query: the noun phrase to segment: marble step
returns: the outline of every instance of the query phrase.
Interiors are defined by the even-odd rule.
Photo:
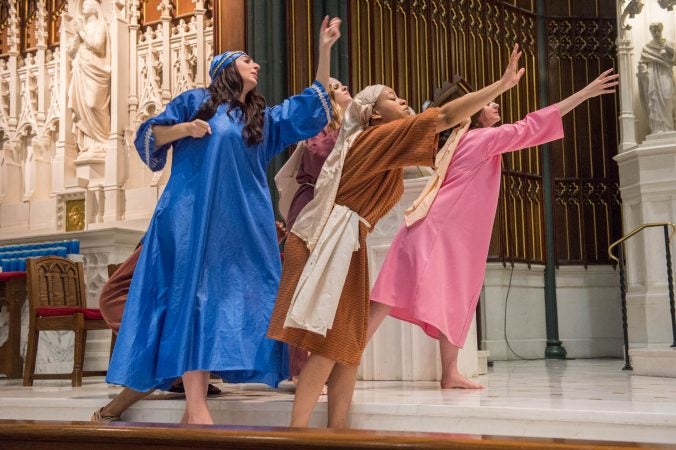
[[[661,377],[676,378],[676,348],[668,347],[663,348],[650,348],[630,349],[629,352],[634,375],[657,377]]]

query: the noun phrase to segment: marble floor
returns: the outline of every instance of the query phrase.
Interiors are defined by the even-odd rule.
[[[676,443],[676,379],[636,376],[621,370],[622,362],[618,360],[590,360],[544,361],[525,361],[496,362],[487,375],[478,378],[487,388],[480,391],[440,390],[437,383],[392,381],[358,382],[355,394],[350,425],[355,428],[405,431],[421,431],[539,437],[554,437],[662,443]],[[101,378],[88,378],[82,388],[71,388],[66,381],[38,381],[33,388],[23,388],[18,380],[0,380],[0,419],[73,420],[87,420],[94,409],[105,404],[119,389],[105,384]],[[210,407],[217,422],[225,424],[287,426],[294,386],[284,383],[279,390],[272,390],[260,385],[238,385],[220,384],[223,394],[210,400]],[[162,422],[178,422],[184,403],[181,395],[158,393],[132,407],[123,418],[129,421]],[[313,426],[322,426],[326,413],[326,398],[322,397],[313,417]]]

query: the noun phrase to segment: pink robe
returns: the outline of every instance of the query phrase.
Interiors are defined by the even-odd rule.
[[[409,228],[402,226],[395,238],[372,290],[371,300],[394,307],[389,315],[418,325],[431,337],[438,339],[440,331],[456,346],[463,347],[474,314],[484,278],[487,257],[500,189],[501,175],[501,154],[507,152],[538,145],[564,137],[560,112],[556,106],[551,106],[529,114],[519,122],[498,127],[471,130],[462,137],[440,190],[426,218]]]

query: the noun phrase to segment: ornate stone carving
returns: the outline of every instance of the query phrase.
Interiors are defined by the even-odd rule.
[[[88,305],[94,305],[98,306],[98,300],[100,292],[103,286],[108,279],[107,270],[107,265],[111,262],[109,253],[99,252],[86,252],[83,256],[86,269],[85,274],[85,283],[87,290],[87,301]]]
[[[17,125],[17,129],[20,133],[27,127],[36,128],[37,94],[38,89],[37,78],[33,70],[35,63],[34,58],[32,54],[26,55],[25,66],[26,67],[24,79],[22,85],[20,97],[21,113]]]
[[[140,0],[127,0],[127,19],[131,26],[135,27],[139,25],[140,12],[139,8],[140,4]]]
[[[644,5],[643,0],[630,0],[628,4],[624,8],[619,21],[621,30],[626,31],[631,30],[632,26],[627,23],[628,18],[633,18],[637,15],[641,13]],[[622,8],[622,4],[626,1],[625,0],[621,0],[620,5],[620,9]]]
[[[49,96],[50,100],[50,104],[45,122],[46,128],[49,133],[56,131],[60,119],[61,111],[61,106],[59,100],[60,72],[60,52],[55,52],[53,56],[53,65],[50,74]]]
[[[160,54],[155,48],[149,45],[143,57],[143,62],[141,71],[142,85],[142,93],[139,105],[139,109],[137,117],[138,121],[141,121],[155,113],[161,104],[161,95],[160,97],[161,88],[160,84],[161,82],[162,66]]]
[[[41,1],[37,3],[37,11],[36,32],[37,44],[38,48],[46,48],[47,44],[48,34],[48,27],[47,12],[46,3]]]
[[[185,38],[182,38],[178,49],[178,53],[175,61],[173,65],[175,78],[174,90],[173,95],[175,96],[193,87],[194,83],[195,73],[197,65],[197,57],[193,50],[193,46],[186,42]]]
[[[669,42],[662,37],[663,26],[660,22],[651,24],[649,28],[653,39],[645,45],[639,61],[637,73],[641,103],[649,119],[649,126],[652,133],[662,133],[674,130],[674,97],[676,93],[676,87],[674,80],[673,68],[676,64],[676,46],[673,42]]]
[[[105,154],[105,145],[109,138],[110,130],[110,90],[111,86],[110,43],[108,28],[101,5],[98,0],[83,0],[81,12],[70,22],[71,31],[76,35],[70,42],[68,54],[73,58],[71,80],[68,93],[68,106],[73,114],[73,131],[76,135],[78,150],[91,156]]]
[[[9,47],[9,53],[15,55],[19,53],[20,40],[20,21],[18,13],[17,4],[17,0],[9,0],[9,9],[8,32],[7,39]]]
[[[172,16],[172,12],[173,6],[171,0],[162,0],[158,6],[156,10],[160,11],[160,18],[166,20],[170,20]]]
[[[7,65],[5,60],[0,59],[0,127],[4,130],[8,130],[9,104],[9,79],[6,75],[7,71]]]

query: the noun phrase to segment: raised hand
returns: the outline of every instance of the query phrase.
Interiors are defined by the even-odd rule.
[[[341,35],[340,30],[340,26],[342,22],[340,18],[336,17],[329,20],[329,16],[325,16],[320,27],[319,38],[319,44],[320,48],[331,48],[335,42],[339,39]]]
[[[515,44],[511,53],[508,65],[500,81],[504,90],[510,89],[518,84],[519,80],[525,72],[525,68],[519,68],[519,60],[522,54],[522,53],[519,49],[519,45]]]
[[[330,51],[332,46],[341,37],[340,26],[342,22],[340,18],[335,17],[329,20],[329,16],[325,16],[320,27],[318,43],[318,62],[315,80],[321,83],[328,91],[330,60]]]
[[[187,123],[186,124],[186,131],[187,135],[193,138],[202,138],[207,134],[211,134],[211,129],[208,123],[200,119],[196,119],[192,121]]]
[[[618,84],[618,79],[619,75],[615,74],[611,75],[612,69],[608,69],[585,87],[557,103],[556,105],[559,109],[561,115],[565,115],[577,106],[588,99],[601,95],[615,93],[615,88]]]
[[[615,93],[615,88],[619,83],[618,79],[620,74],[610,74],[615,70],[611,68],[603,72],[599,76],[580,91],[581,95],[586,99],[592,98],[601,95]]]

